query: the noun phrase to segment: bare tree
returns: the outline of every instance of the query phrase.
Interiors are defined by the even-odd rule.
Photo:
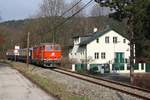
[[[100,5],[96,4],[94,5],[93,6],[90,14],[92,15],[90,16],[104,16],[109,15],[107,14],[114,12],[109,9],[111,8],[105,7],[101,7]]]
[[[45,27],[48,29],[47,32],[47,33],[51,34],[50,36],[54,37],[53,38],[53,42],[57,41],[56,40],[56,37],[57,33],[55,27],[56,27],[58,23],[60,23],[63,19],[61,15],[64,11],[65,10],[64,7],[65,9],[65,4],[64,0],[43,0],[43,1],[40,7],[40,11],[38,15],[39,15],[40,19],[39,17],[39,21],[42,27],[43,24],[44,26]],[[43,28],[44,30],[41,30],[43,33],[44,31],[46,29],[44,28]],[[49,41],[51,39],[52,41],[51,37],[50,37]]]
[[[91,16],[100,16],[101,14],[101,9],[99,5],[93,5],[92,7],[91,14],[90,12]]]
[[[81,2],[81,0],[73,0],[73,1],[69,3],[67,8],[71,8],[73,6],[77,3],[78,4],[74,7],[73,8],[70,12],[67,13],[67,16],[71,16],[72,15],[81,9],[81,8],[84,4],[85,3]],[[75,17],[84,17],[86,14],[84,10],[80,11],[78,14],[77,13]]]
[[[43,0],[43,2],[40,7],[41,12],[40,12],[43,17],[49,17],[52,16],[50,17],[55,16],[59,16],[63,13],[64,9],[64,4],[65,6],[64,0]]]

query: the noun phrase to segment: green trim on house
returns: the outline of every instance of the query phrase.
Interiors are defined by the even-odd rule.
[[[150,72],[150,64],[146,64],[146,72]]]
[[[125,70],[124,66],[125,68],[124,63],[116,63],[112,65],[113,69],[116,70]]]
[[[133,65],[134,69],[135,70],[139,70],[139,64],[135,64]]]
[[[75,70],[78,71],[82,71],[88,69],[86,67],[88,66],[85,64],[75,64]]]

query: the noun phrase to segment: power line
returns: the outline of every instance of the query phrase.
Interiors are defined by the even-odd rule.
[[[70,8],[61,14],[59,17],[63,17],[64,15],[70,11],[82,1],[83,0],[80,0],[76,3]]]
[[[64,12],[62,13],[60,17],[62,17],[67,13],[70,11],[82,1],[83,0],[80,0],[76,3],[70,8]],[[56,26],[55,25],[54,23],[54,28],[52,30],[53,32],[54,30],[53,35],[53,44],[55,41],[55,33],[57,28],[55,30],[55,27],[56,27],[59,25],[56,25]]]
[[[80,9],[75,13],[62,22],[56,26],[54,27],[54,31],[55,30],[59,27],[64,24],[73,17],[77,14],[88,6],[93,0],[91,0],[87,3]]]
[[[71,10],[81,2],[83,0],[80,0],[70,8],[64,12],[61,16],[62,18],[63,16],[64,15]]]
[[[53,30],[52,28],[53,36],[53,42],[55,45],[55,34],[58,28],[64,24],[73,17],[77,14],[88,6],[93,0],[91,0],[87,3],[80,9],[72,15],[65,20],[58,24],[59,25],[54,26]],[[77,5],[79,3],[77,2],[75,5]],[[71,10],[73,7],[70,8],[70,9]],[[81,2],[80,0],[79,2]],[[65,13],[67,13],[66,11]],[[75,6],[74,5],[74,7],[75,7]],[[69,12],[69,9],[68,10]]]

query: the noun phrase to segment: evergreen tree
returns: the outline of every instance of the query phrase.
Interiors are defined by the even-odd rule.
[[[134,42],[136,45],[136,51],[137,57],[141,58],[142,57],[143,59],[145,49],[144,46],[145,40],[149,40],[150,38],[149,31],[150,33],[150,18],[149,20],[150,14],[150,0],[96,0],[94,1],[98,3],[102,6],[105,6],[110,8],[112,11],[112,12],[109,16],[119,21],[122,21],[123,19],[127,19],[128,32],[129,34],[131,47],[131,51],[130,64],[131,68],[130,72],[131,78],[131,82],[133,81],[132,77],[133,71],[133,52],[134,54],[133,47]],[[150,50],[149,48],[150,46],[145,46],[147,47],[149,51]],[[148,52],[147,54],[149,54]],[[147,56],[148,58],[148,55]]]

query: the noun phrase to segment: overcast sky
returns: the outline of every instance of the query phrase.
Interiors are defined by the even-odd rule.
[[[0,0],[0,15],[2,18],[1,22],[2,21],[13,20],[23,19],[27,18],[36,14],[39,8],[40,3],[41,5],[42,0]],[[85,2],[90,1],[88,0],[82,0]],[[68,2],[68,1],[72,1],[70,0],[64,0]]]
[[[38,11],[39,6],[42,0],[0,0],[0,14],[2,18],[2,21],[11,20],[19,19],[23,19],[33,15],[37,12],[35,11]]]

